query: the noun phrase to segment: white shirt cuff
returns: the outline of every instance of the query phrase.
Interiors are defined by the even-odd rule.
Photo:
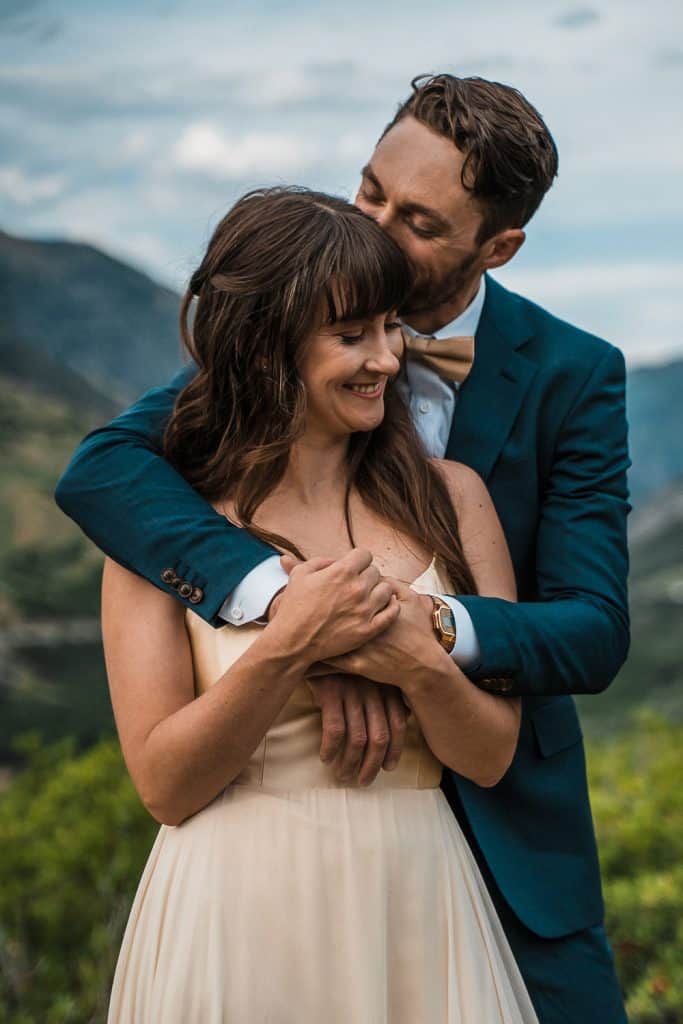
[[[450,654],[454,661],[463,669],[474,669],[479,665],[481,658],[479,643],[469,612],[456,598],[448,595],[437,595],[449,605],[453,612],[456,628],[456,643]]]
[[[243,625],[265,616],[266,611],[275,594],[288,584],[289,576],[281,567],[280,556],[275,555],[268,558],[251,570],[225,600],[218,614],[225,621],[237,626]]]

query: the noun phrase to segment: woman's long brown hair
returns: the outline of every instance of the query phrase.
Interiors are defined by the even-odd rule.
[[[399,308],[413,283],[410,268],[399,247],[365,213],[341,199],[301,188],[276,188],[250,192],[236,203],[215,229],[202,263],[192,277],[181,307],[180,320],[183,342],[197,366],[197,374],[179,395],[164,436],[164,455],[207,500],[232,499],[240,523],[262,541],[305,557],[287,538],[261,529],[252,521],[259,506],[283,478],[292,446],[305,430],[306,393],[298,369],[307,339],[320,323],[369,318]],[[347,460],[346,520],[351,544],[355,544],[349,514],[349,495],[353,487],[366,505],[401,532],[414,538],[443,561],[455,593],[476,593],[476,585],[463,554],[454,507],[441,474],[429,460],[398,389],[389,382],[385,391],[385,417],[374,431],[351,434]],[[196,310],[190,327],[190,309],[196,297]]]

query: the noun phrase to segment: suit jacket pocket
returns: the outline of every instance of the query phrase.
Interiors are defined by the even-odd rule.
[[[576,709],[573,700],[569,697],[561,697],[541,706],[533,713],[531,721],[541,757],[547,758],[578,743],[582,738],[582,732]]]

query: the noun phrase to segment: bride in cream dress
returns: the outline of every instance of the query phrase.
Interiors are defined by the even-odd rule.
[[[496,783],[513,758],[519,725],[519,704],[478,690],[459,670],[432,631],[429,594],[475,591],[514,599],[514,581],[502,533],[484,485],[465,466],[428,462],[392,381],[401,368],[402,332],[387,311],[399,306],[411,282],[402,254],[376,225],[342,200],[283,188],[245,196],[218,226],[184,303],[185,339],[199,371],[179,398],[165,438],[167,457],[222,514],[284,552],[290,582],[270,609],[269,623],[215,628],[146,581],[108,560],[103,585],[103,632],[112,700],[124,757],[140,798],[162,824],[137,889],[116,968],[109,1009],[110,1024],[533,1024],[537,1018],[472,854],[439,785],[444,764],[484,786]],[[408,712],[404,751],[397,765],[366,786],[340,778],[339,766],[320,759],[321,724],[313,674],[353,669],[346,653],[361,648],[386,673],[386,695],[402,693]],[[198,298],[191,334],[186,323],[191,296]]]

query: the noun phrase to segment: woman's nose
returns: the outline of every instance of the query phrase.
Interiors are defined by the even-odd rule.
[[[395,376],[400,370],[400,347],[395,340],[396,330],[390,334],[383,330],[381,336],[378,340],[375,350],[366,362],[366,366],[369,371],[383,374],[387,376]]]

